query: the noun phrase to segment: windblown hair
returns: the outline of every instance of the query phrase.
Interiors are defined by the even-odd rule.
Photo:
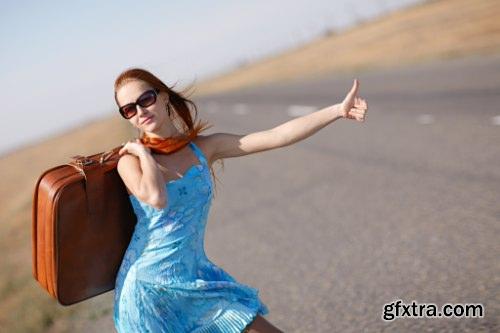
[[[179,132],[185,134],[197,127],[200,132],[213,126],[206,122],[198,121],[198,109],[195,103],[190,99],[188,93],[191,87],[189,87],[179,92],[173,89],[176,84],[171,87],[169,87],[152,73],[142,68],[131,68],[122,72],[115,81],[114,88],[114,95],[115,101],[118,106],[117,93],[118,89],[128,82],[135,80],[146,82],[150,86],[166,93],[169,100],[165,110],[168,114],[173,124]],[[213,179],[214,189],[215,187],[215,180],[218,180],[211,165],[210,170]],[[224,166],[223,160],[219,159],[222,169]],[[139,130],[139,137],[142,137],[143,134],[142,130]],[[194,121],[191,113],[193,110],[195,116]]]

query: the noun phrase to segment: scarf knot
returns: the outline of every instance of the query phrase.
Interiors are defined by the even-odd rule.
[[[162,138],[148,136],[145,132],[140,139],[141,143],[145,146],[150,148],[152,152],[159,154],[169,154],[179,150],[185,146],[195,138],[197,137],[200,132],[208,128],[207,124],[203,124],[198,122],[194,127],[187,132],[187,134],[183,134],[179,136]]]

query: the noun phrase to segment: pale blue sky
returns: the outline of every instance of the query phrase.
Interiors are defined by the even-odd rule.
[[[113,84],[116,77],[125,68],[139,66],[152,71],[168,84],[178,82],[181,87],[195,80],[200,81],[210,75],[230,70],[242,61],[251,61],[299,45],[317,36],[327,28],[344,29],[362,19],[368,19],[387,11],[422,1],[416,0],[322,0],[314,1],[300,0],[278,1],[274,0],[236,1],[2,1],[0,3],[0,94],[5,135],[0,146],[0,154],[15,148],[14,143],[26,143],[87,121],[117,112],[113,97]]]

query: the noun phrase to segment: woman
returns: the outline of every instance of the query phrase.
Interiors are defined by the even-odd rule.
[[[259,152],[284,146],[306,138],[333,121],[343,117],[363,121],[368,107],[363,99],[356,97],[358,86],[357,79],[343,102],[290,121],[271,129],[244,135],[221,133],[198,135],[207,126],[193,123],[189,106],[196,108],[194,103],[165,84],[147,70],[135,68],[122,72],[115,82],[115,99],[121,115],[144,134],[138,139],[128,142],[120,149],[117,170],[126,187],[134,210],[137,215],[137,224],[116,278],[114,310],[114,322],[119,333],[138,332],[283,332],[262,317],[270,311],[259,297],[257,289],[240,283],[206,257],[203,244],[204,233],[212,197],[212,165],[215,161]]]

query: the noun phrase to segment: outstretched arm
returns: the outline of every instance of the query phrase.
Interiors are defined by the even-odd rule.
[[[332,122],[341,118],[352,119],[363,122],[368,108],[366,101],[357,96],[359,85],[358,81],[354,80],[353,86],[342,102],[322,109],[307,115],[293,119],[280,125],[268,130],[252,133],[245,135],[239,135],[227,133],[214,133],[208,137],[212,151],[211,160],[214,161],[221,158],[227,158],[240,156],[286,146],[302,140],[310,136]]]

